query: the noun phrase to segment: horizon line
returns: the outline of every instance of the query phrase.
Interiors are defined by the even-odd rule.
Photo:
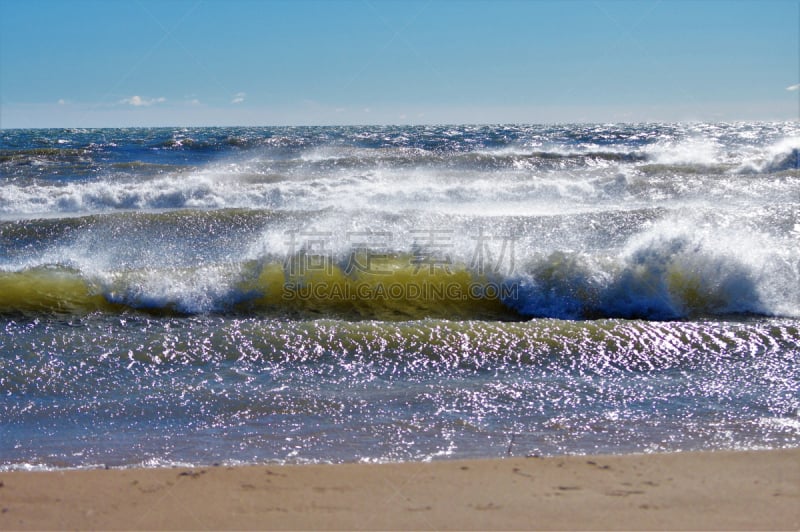
[[[229,129],[299,128],[374,127],[454,127],[475,126],[479,127],[498,126],[546,126],[629,125],[674,125],[697,124],[728,124],[751,123],[774,124],[799,122],[800,118],[794,119],[759,119],[713,120],[689,119],[669,121],[665,120],[617,121],[552,121],[530,122],[449,122],[409,123],[361,123],[319,124],[278,124],[252,125],[183,125],[179,124],[163,125],[129,125],[107,126],[46,126],[24,127],[7,127],[0,125],[0,131],[27,130],[89,130],[112,129],[202,129],[212,128]]]

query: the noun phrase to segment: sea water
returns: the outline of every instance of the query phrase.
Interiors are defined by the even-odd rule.
[[[0,469],[229,463],[391,461],[507,456],[797,447],[800,439],[800,130],[795,123],[712,124],[12,130],[0,130]]]

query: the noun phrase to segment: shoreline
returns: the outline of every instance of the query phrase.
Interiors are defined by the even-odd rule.
[[[0,472],[0,529],[456,529],[800,529],[800,448],[760,451],[707,451],[640,455],[562,456],[539,458],[508,458],[379,464],[296,465],[262,465],[227,467],[35,471]]]

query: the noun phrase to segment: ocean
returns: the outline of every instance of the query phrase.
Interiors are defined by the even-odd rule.
[[[800,443],[800,128],[796,123],[660,124],[0,130],[0,470],[228,464],[420,461],[460,458],[798,447]]]

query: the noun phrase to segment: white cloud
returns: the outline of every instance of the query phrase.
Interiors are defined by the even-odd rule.
[[[796,85],[792,85],[786,88],[787,91],[795,91],[800,90],[800,84],[794,84]]]
[[[196,106],[201,104],[200,100],[196,98],[191,100],[188,103],[191,105]]]
[[[231,101],[232,104],[237,104],[242,103],[245,101],[246,93],[242,92],[239,92],[234,95],[234,97]]]
[[[162,103],[166,101],[166,98],[162,97],[149,99],[142,98],[141,96],[135,95],[128,98],[122,99],[119,103],[132,105],[137,107],[148,106],[158,103]]]
[[[60,105],[64,105],[68,102],[64,99],[62,98],[60,99],[59,99],[57,103]]]

